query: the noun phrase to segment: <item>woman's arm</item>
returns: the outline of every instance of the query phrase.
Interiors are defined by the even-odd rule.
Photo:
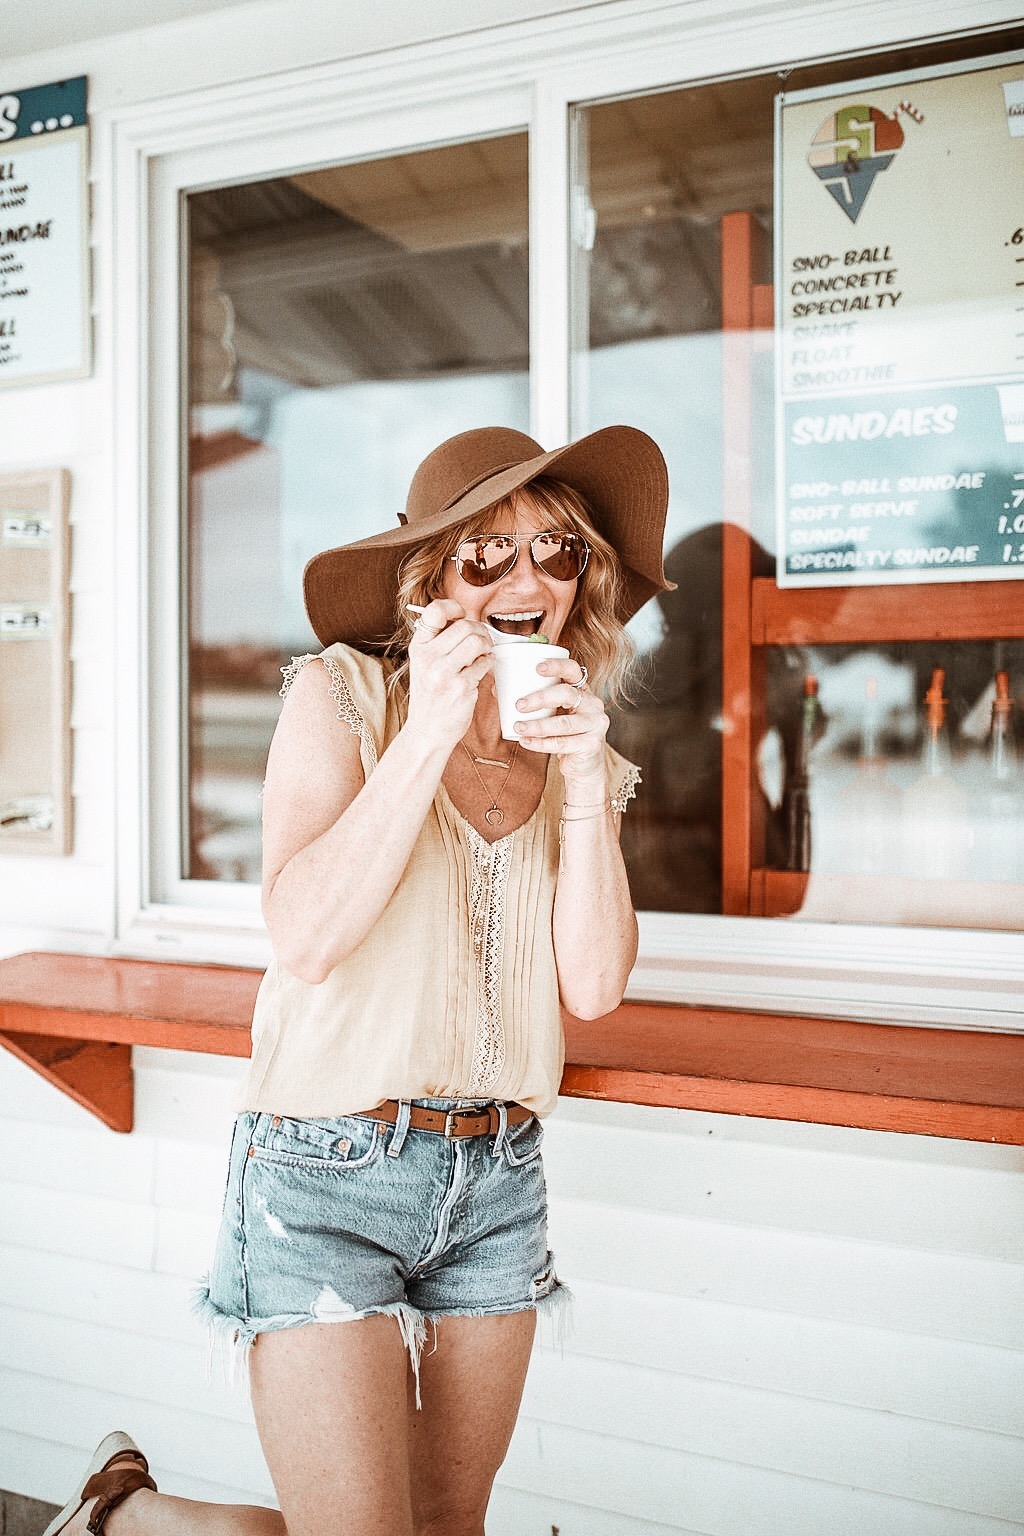
[[[638,932],[618,837],[619,817],[611,812],[604,737],[610,724],[602,702],[592,694],[584,693],[573,713],[523,723],[520,736],[525,747],[558,754],[565,787],[566,806],[560,831],[560,867],[553,912],[553,938],[561,1001],[570,1013],[584,1019],[600,1017],[619,1005],[637,953]],[[551,704],[571,709],[579,697],[575,688],[565,681],[522,700],[521,708],[530,709]],[[554,678],[564,678],[569,670],[578,671],[576,662],[543,662],[540,669]]]
[[[263,912],[278,960],[289,972],[310,983],[323,982],[334,966],[361,942],[387,905],[404,871],[450,754],[472,718],[480,681],[491,666],[492,641],[480,626],[466,622],[458,605],[447,600],[430,606],[428,621],[448,626],[428,639],[424,629],[410,647],[410,705],[407,721],[365,782],[356,737],[338,718],[322,666],[306,665],[289,690],[270,751],[264,793]]]

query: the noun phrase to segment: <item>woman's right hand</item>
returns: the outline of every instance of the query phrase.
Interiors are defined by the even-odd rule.
[[[461,605],[451,598],[434,599],[419,616],[409,647],[409,695],[408,726],[426,739],[453,750],[469,728],[476,707],[480,683],[493,666],[493,640],[487,625],[467,619]]]

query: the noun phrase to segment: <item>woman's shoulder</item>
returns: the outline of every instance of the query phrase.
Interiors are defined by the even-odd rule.
[[[336,709],[336,716],[360,739],[367,772],[373,769],[383,747],[384,726],[387,711],[386,664],[380,657],[364,653],[339,641],[318,653],[294,657],[289,665],[282,668],[283,682],[281,696],[286,697],[297,679],[312,662],[320,662],[326,678],[327,691]]]
[[[286,696],[297,677],[311,662],[320,661],[329,677],[340,672],[345,679],[354,682],[371,691],[383,688],[386,680],[386,665],[381,657],[365,653],[341,642],[337,642],[316,653],[308,653],[293,657],[288,665],[281,668],[283,681],[280,692],[282,697]]]
[[[384,692],[387,676],[387,664],[379,655],[369,654],[341,642],[336,642],[321,652],[320,659],[330,673],[335,666],[339,669],[351,685],[355,685],[375,696]]]

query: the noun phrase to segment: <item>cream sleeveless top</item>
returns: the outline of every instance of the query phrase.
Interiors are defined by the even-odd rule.
[[[441,784],[390,902],[364,939],[318,986],[301,981],[274,961],[263,977],[254,1010],[252,1062],[242,1087],[241,1108],[298,1116],[331,1116],[371,1109],[387,1098],[466,1097],[515,1100],[543,1116],[554,1107],[565,1056],[552,933],[552,913],[558,869],[558,824],[565,792],[556,757],[551,757],[539,807],[522,827],[490,844],[461,816]],[[399,698],[386,692],[383,662],[337,643],[321,654],[340,724],[358,736],[363,773],[368,776],[401,725]],[[640,772],[608,747],[613,802],[619,811],[634,794]],[[315,657],[306,655],[285,669],[284,694],[299,669]]]

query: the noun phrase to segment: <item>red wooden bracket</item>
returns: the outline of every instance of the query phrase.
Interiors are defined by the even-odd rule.
[[[116,1132],[130,1132],[133,1127],[134,1084],[130,1045],[92,1040],[80,1040],[41,1035],[4,1032],[0,1037],[0,1044]]]

